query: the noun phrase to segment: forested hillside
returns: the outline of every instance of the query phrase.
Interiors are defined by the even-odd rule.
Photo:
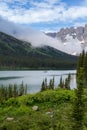
[[[48,46],[38,47],[31,47],[33,46],[29,43],[24,41],[21,41],[13,37],[8,35],[1,32],[0,33],[0,69],[17,69],[25,69],[23,68],[30,69],[74,69],[76,66],[77,61],[77,57],[69,55],[58,50]]]

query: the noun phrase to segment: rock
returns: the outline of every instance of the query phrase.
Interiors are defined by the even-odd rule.
[[[53,115],[53,112],[46,112],[46,114]]]
[[[46,35],[48,35],[54,38],[60,39],[63,43],[66,42],[67,42],[67,38],[66,37],[67,35],[72,36],[72,39],[78,39],[80,41],[84,41],[84,43],[87,43],[87,24],[83,27],[84,26],[75,27],[77,28],[73,27],[67,28],[62,28],[57,32],[52,33],[50,32]]]
[[[54,114],[51,110],[51,113],[50,111],[45,113],[48,115],[50,115],[51,119],[52,118]]]
[[[57,37],[56,36],[56,32],[54,33],[52,33],[48,32],[50,33],[46,33],[46,35],[51,36],[53,38]]]
[[[38,109],[38,106],[34,106],[31,108],[35,111],[39,110]]]
[[[51,112],[46,112],[47,115],[51,114]]]
[[[5,120],[9,121],[13,121],[15,119],[11,117],[9,117]]]

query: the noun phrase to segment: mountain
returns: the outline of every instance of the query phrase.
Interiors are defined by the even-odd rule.
[[[25,29],[27,30],[23,29],[18,29],[20,30],[15,30],[15,34],[14,31],[14,29],[12,32],[8,33],[6,33],[20,40],[25,41],[31,43],[32,46],[35,47],[45,46],[49,46],[64,52],[68,54],[75,55],[79,55],[82,51],[82,46],[80,42],[76,39],[72,39],[72,37],[68,36],[66,37],[68,37],[68,41],[64,43],[60,38],[55,38],[47,36],[45,33],[38,31],[30,29]]]
[[[83,50],[87,51],[87,24],[83,27],[84,26],[80,26],[76,28],[72,27],[68,28],[63,28],[58,31],[60,32],[54,33],[56,32],[53,33],[49,32],[51,33],[47,33],[47,35],[55,39],[60,39],[63,44],[64,44],[65,48],[70,45],[72,50],[72,47],[73,49],[73,53],[71,54],[75,54],[78,55],[81,51],[81,50],[85,49]],[[73,47],[72,46],[73,44]]]
[[[20,69],[22,68],[43,69],[41,68],[49,69],[47,68],[55,69],[59,69],[68,68],[66,69],[74,68],[76,67],[77,57],[67,54],[56,49],[52,47],[48,46],[33,47],[31,44],[31,43],[20,40],[12,36],[6,34],[2,32],[0,32],[0,66],[1,70],[3,68],[20,68]]]
[[[81,43],[83,43],[76,38],[74,38],[76,39],[72,38],[72,36],[68,35],[64,35],[63,32],[65,33],[65,32],[60,30],[60,33],[57,33],[57,35],[54,33],[52,33],[51,37],[50,37],[44,33],[40,31],[35,30],[27,27],[26,28],[22,26],[22,27],[18,25],[4,19],[1,19],[0,17],[0,31],[7,34],[12,36],[20,40],[28,42],[32,44],[32,46],[36,47],[45,46],[49,46],[64,52],[72,55],[78,55],[82,52],[83,48]],[[67,42],[63,42],[63,38],[61,37],[66,37],[68,39]],[[55,34],[56,36],[54,39]],[[61,35],[61,36],[58,35],[62,34]]]
[[[22,41],[21,41],[11,36],[4,33],[0,32],[0,54],[7,55],[13,55],[11,56],[16,55],[20,55],[27,54],[27,51],[30,49],[31,45],[32,44]]]
[[[84,27],[80,26],[76,28],[73,27],[69,28],[61,29],[56,35],[57,38],[62,38],[60,39],[64,42],[68,40],[68,39],[66,38],[68,34],[70,36],[74,39],[78,38],[76,39],[80,41],[80,42],[85,44],[86,42],[87,44],[87,23]]]

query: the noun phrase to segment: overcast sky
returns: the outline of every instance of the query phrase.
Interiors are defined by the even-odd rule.
[[[34,29],[47,32],[50,31],[58,31],[60,28],[74,26],[83,25],[87,23],[87,0],[0,0],[0,22],[2,22],[2,19],[5,19],[5,21],[9,21],[17,24],[18,25],[22,25],[22,26],[27,28],[28,27],[34,28]]]

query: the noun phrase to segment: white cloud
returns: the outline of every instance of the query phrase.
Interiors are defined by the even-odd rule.
[[[79,6],[80,7],[76,6],[74,7],[72,7],[67,10],[63,11],[63,16],[64,20],[71,18],[69,19],[71,20],[75,20],[79,18],[82,18],[87,17],[87,12],[86,14],[87,10],[87,7],[83,7]]]
[[[48,22],[58,22],[62,21],[67,22],[71,22],[78,19],[78,18],[82,18],[82,19],[87,17],[87,9],[85,5],[75,6],[69,7],[65,4],[58,0],[44,0],[44,1],[39,3],[32,0],[29,3],[29,0],[0,0],[0,31],[2,31],[6,33],[14,36],[20,39],[30,42],[35,46],[44,45],[49,45],[65,52],[72,53],[76,51],[79,52],[82,49],[81,46],[78,40],[76,38],[73,42],[71,38],[69,42],[70,43],[69,46],[67,46],[68,42],[66,45],[62,45],[61,41],[56,39],[49,38],[48,36],[45,36],[45,34],[38,31],[38,32],[34,30],[26,28],[21,27],[18,25],[17,24],[27,24],[31,23]],[[52,30],[49,27],[45,29],[45,32]],[[74,46],[73,47],[74,42],[79,44],[79,50],[77,44]],[[10,7],[12,5],[8,5],[12,3],[14,4],[14,8]],[[15,2],[19,2],[19,4],[15,6]],[[31,6],[26,7],[27,4],[31,4]],[[73,48],[76,46],[76,50]],[[54,29],[56,30],[55,26]],[[71,50],[69,49],[72,48]],[[15,22],[16,24],[14,24]]]
[[[1,16],[0,19],[0,31],[3,32],[8,33],[6,34],[12,35],[13,33],[13,36],[15,32],[17,34],[20,30],[21,32],[21,27],[18,25],[8,21],[9,20],[3,19]],[[18,32],[18,30],[19,30],[19,31]]]
[[[29,0],[0,0],[0,3],[4,2],[2,3],[9,3],[7,4],[11,3],[15,3],[18,2],[22,4],[24,4]]]
[[[43,22],[62,22],[60,21],[65,22],[71,22],[80,18],[81,19],[87,18],[87,7],[85,5],[73,6],[69,7],[65,4],[67,3],[62,3],[61,0],[44,0],[41,2],[35,2],[34,0],[28,1],[30,0],[0,0],[0,16],[4,17],[4,18],[9,20],[10,21],[21,24],[27,24]],[[15,5],[14,6],[14,8],[11,7],[11,4]],[[87,0],[85,0],[85,2],[86,4]],[[19,2],[18,3],[18,4],[15,3]],[[27,9],[26,7],[27,5]]]
[[[75,27],[79,27],[80,26],[84,27],[86,23],[84,22],[76,22],[76,23],[72,25]]]

